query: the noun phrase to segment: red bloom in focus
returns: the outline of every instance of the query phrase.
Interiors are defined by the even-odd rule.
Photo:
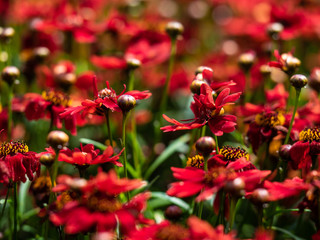
[[[245,188],[248,192],[256,186],[256,185],[260,183],[262,179],[269,175],[272,171],[261,171],[256,169],[245,171],[236,172],[249,166],[251,163],[242,158],[234,162],[229,163],[227,167],[210,168],[207,173],[200,169],[193,168],[189,168],[183,169],[173,167],[171,168],[174,173],[174,177],[182,181],[180,182],[172,183],[171,186],[167,192],[167,194],[171,196],[182,197],[188,197],[194,195],[198,193],[203,189],[204,189],[196,199],[198,201],[205,200],[224,187],[227,182],[232,181],[237,178],[242,178],[245,183]]]
[[[224,112],[223,106],[230,104],[235,101],[240,97],[240,93],[230,94],[230,90],[228,87],[220,92],[215,101],[214,100],[212,94],[212,89],[206,84],[201,84],[201,91],[200,95],[194,93],[194,101],[191,105],[191,109],[194,113],[195,117],[191,123],[181,123],[164,115],[162,116],[169,122],[176,125],[171,126],[167,126],[160,128],[165,132],[169,132],[171,131],[192,129],[199,128],[207,124],[212,132],[215,136],[220,136],[224,133],[229,133],[234,131],[236,123],[236,117],[232,115],[225,115]]]
[[[89,181],[82,179],[73,179],[68,176],[60,176],[58,179],[58,184],[52,191],[66,191],[59,196],[56,203],[58,207],[61,203],[65,203],[59,211],[50,215],[50,219],[55,226],[64,225],[66,233],[73,234],[90,231],[94,229],[98,232],[114,232],[119,224],[121,233],[125,235],[136,229],[136,224],[148,222],[144,218],[141,212],[146,208],[146,200],[150,197],[150,193],[143,193],[136,196],[127,203],[122,205],[117,196],[121,193],[139,188],[146,184],[140,180],[118,179],[115,171],[110,171],[109,173],[99,172],[97,176]],[[74,189],[81,193],[70,201],[65,202],[63,197],[71,194]]]
[[[289,75],[290,75],[294,72],[296,68],[300,66],[301,63],[299,59],[295,58],[292,53],[292,52],[280,54],[278,50],[275,50],[274,53],[275,58],[276,56],[277,61],[273,61],[269,62],[269,66],[278,68],[280,69]]]
[[[312,165],[316,163],[311,160],[316,160],[318,155],[320,154],[320,142],[319,144],[320,138],[320,129],[318,128],[308,128],[302,131],[301,130],[299,137],[299,141],[293,144],[290,150],[290,155],[292,162],[292,167],[295,169],[304,169],[308,172]]]
[[[47,90],[42,93],[42,95],[34,94],[26,106],[25,113],[27,120],[36,120],[47,117],[51,118],[51,124],[58,128],[62,128],[62,121],[59,115],[61,113],[70,105],[70,101],[69,96],[60,91],[52,90]],[[74,136],[76,133],[76,120],[74,116],[69,116],[64,119],[66,129],[68,129]]]
[[[231,232],[227,234],[224,233],[224,228],[221,224],[218,227],[214,228],[207,222],[200,219],[194,216],[192,216],[187,219],[188,228],[186,228],[180,224],[176,223],[171,223],[168,221],[164,221],[158,224],[143,228],[138,231],[132,233],[130,237],[131,240],[147,240],[151,239],[155,240],[166,239],[192,240],[231,240],[235,239],[235,233]]]
[[[77,166],[83,167],[87,167],[90,165],[100,164],[108,162],[110,162],[118,166],[124,166],[119,162],[117,161],[123,150],[118,154],[112,157],[113,153],[113,148],[109,145],[105,150],[102,155],[98,155],[100,151],[100,150],[96,149],[95,151],[93,144],[89,144],[84,146],[83,147],[81,143],[81,147],[80,149],[76,148],[73,150],[68,149],[64,149],[59,152],[59,155],[58,160],[61,161],[76,165]]]
[[[21,142],[12,141],[3,143],[0,147],[0,151],[1,173],[0,178],[1,176],[0,182],[6,183],[9,179],[14,182],[26,182],[27,178],[25,177],[27,176],[31,182],[34,178],[34,173],[37,173],[37,175],[40,175],[40,163],[38,158],[35,152],[29,151],[28,146]],[[5,167],[3,163],[6,165]]]
[[[82,118],[88,114],[94,114],[103,115],[107,110],[116,111],[121,111],[121,110],[117,103],[117,99],[125,92],[125,88],[118,96],[116,93],[110,86],[108,81],[106,82],[107,88],[102,89],[98,93],[96,77],[93,78],[94,93],[95,99],[91,100],[87,99],[81,103],[81,106],[67,108],[64,113],[60,114],[61,117],[64,118],[70,117],[81,113]],[[124,94],[133,96],[137,100],[149,98],[151,94],[148,90],[141,92],[136,90],[132,90]]]

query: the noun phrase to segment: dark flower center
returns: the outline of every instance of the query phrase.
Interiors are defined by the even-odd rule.
[[[220,150],[219,154],[223,155],[227,160],[234,161],[238,159],[243,157],[249,160],[249,154],[244,149],[239,147],[223,146]]]
[[[76,193],[78,192],[68,190],[68,191],[63,192],[58,198],[56,204],[58,209],[61,209],[69,202],[79,199],[79,193]]]
[[[27,145],[21,142],[17,141],[12,141],[10,142],[1,143],[3,144],[0,147],[0,157],[4,157],[8,155],[14,155],[18,153],[25,153],[29,151],[29,149]]]
[[[309,141],[309,142],[316,141],[320,141],[320,129],[318,128],[308,128],[300,132],[299,136],[299,140],[304,142]]]
[[[211,170],[207,173],[206,173],[205,177],[205,181],[208,183],[212,183],[214,180],[220,176],[226,176],[227,179],[233,179],[237,177],[235,170],[230,168],[231,169],[227,169],[223,167],[218,167],[220,168],[215,168]]]
[[[97,192],[89,196],[86,203],[89,209],[95,212],[104,212],[108,213],[117,211],[117,210],[121,209],[122,205],[117,199]]]
[[[195,156],[188,158],[187,163],[187,167],[193,167],[201,169],[203,169],[204,165],[204,160],[203,156],[199,155],[195,155]]]
[[[116,96],[115,92],[110,89],[106,88],[102,89],[102,90],[98,92],[98,97],[103,99],[106,98],[116,98]]]
[[[285,118],[281,112],[265,112],[258,114],[255,118],[255,122],[259,125],[267,127],[274,127],[279,125],[283,125],[285,122]]]
[[[69,96],[68,96],[64,93],[60,91],[52,90],[47,90],[42,92],[42,97],[44,100],[52,102],[55,105],[61,105],[65,107],[69,106],[70,105],[70,101]]]
[[[158,230],[158,231],[156,234],[156,239],[165,240],[180,240],[187,239],[189,236],[188,230],[177,224],[171,224],[171,225],[164,227]]]

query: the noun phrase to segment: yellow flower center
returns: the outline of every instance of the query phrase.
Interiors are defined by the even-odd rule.
[[[255,122],[259,125],[263,126],[274,127],[279,125],[283,125],[285,122],[285,118],[281,112],[266,112],[256,115],[255,120]]]
[[[244,149],[239,147],[223,146],[220,150],[219,154],[223,155],[227,160],[235,161],[236,160],[243,157],[249,160],[249,154]]]
[[[204,165],[203,166],[204,160],[203,156],[199,155],[195,155],[195,156],[188,158],[186,167],[193,167],[201,169],[203,169]]]
[[[10,142],[1,143],[3,144],[0,147],[0,157],[3,157],[9,155],[13,155],[19,153],[25,153],[29,151],[28,146],[25,144],[21,142],[17,141],[12,141]]]
[[[71,102],[69,96],[68,96],[64,93],[60,91],[51,90],[47,90],[42,92],[42,97],[44,100],[52,102],[55,105],[61,105],[65,107],[66,107],[70,106]]]
[[[318,128],[309,128],[307,129],[306,129],[300,132],[299,136],[299,140],[302,141],[306,142],[307,141],[311,142],[312,141],[320,141],[320,129]]]

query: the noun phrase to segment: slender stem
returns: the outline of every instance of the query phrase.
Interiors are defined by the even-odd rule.
[[[128,87],[128,91],[132,91],[134,88],[134,84],[135,80],[134,71],[133,69],[130,69],[128,74],[129,76]]]
[[[110,146],[113,146],[113,142],[112,133],[110,125],[109,110],[108,108],[105,112],[105,114],[107,125],[108,137],[110,142]]]
[[[258,226],[259,228],[263,228],[263,207],[262,206],[258,206],[258,210],[257,208],[258,212]]]
[[[222,191],[220,191],[219,195],[220,199],[220,203],[218,216],[216,226],[220,224],[221,224],[225,225],[224,218],[224,214],[225,210],[224,209],[225,197],[225,193]]]
[[[54,161],[52,165],[48,170],[50,175],[51,180],[51,184],[52,188],[56,186],[56,179],[58,171],[58,153],[57,153]],[[51,191],[50,193],[49,200],[49,205],[55,200],[56,196],[56,194],[55,193]],[[56,152],[58,152],[57,149]]]
[[[201,137],[204,137],[206,133],[206,125],[204,125],[201,129]]]
[[[124,148],[123,157],[124,173],[125,178],[128,178],[127,169],[127,159],[126,142],[126,127],[127,113],[125,112],[123,112],[122,130],[122,147]],[[130,196],[129,192],[126,192],[127,200],[131,199],[130,198]]]
[[[249,70],[245,72],[245,88],[244,103],[245,103],[249,102],[251,97],[250,94],[250,70]]]
[[[198,218],[202,219],[202,213],[203,209],[204,201],[201,201],[199,205]]]
[[[136,170],[139,177],[141,177],[141,165],[140,158],[138,156],[138,151],[137,153],[138,145],[137,133],[136,126],[136,122],[134,116],[134,109],[132,109],[132,111],[131,115],[133,116],[132,119],[131,123],[132,129],[132,147],[133,145],[132,153],[134,165]]]
[[[218,138],[215,134],[214,137],[216,145],[216,154],[219,154],[219,149]]]
[[[230,210],[230,223],[229,225],[230,231],[232,230],[236,214],[236,206],[238,199],[235,197],[231,197]]]
[[[9,193],[10,192],[8,188],[7,191],[4,204],[2,209],[1,214],[0,221],[2,219],[6,206],[9,194]]]
[[[293,124],[294,120],[298,105],[299,101],[300,93],[301,93],[301,89],[295,88],[296,92],[296,96],[295,100],[294,109],[290,123],[289,127],[285,140],[284,145],[288,143],[289,139]]]
[[[13,123],[12,114],[12,107],[13,91],[13,85],[9,85],[8,106],[8,140],[10,141],[12,138],[12,127]]]
[[[14,212],[14,225],[13,238],[14,240],[18,239],[17,236],[17,224],[18,226],[17,219],[18,207],[17,190],[17,184],[15,181],[13,184],[13,196]]]

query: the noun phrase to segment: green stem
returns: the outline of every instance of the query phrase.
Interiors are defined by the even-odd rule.
[[[6,195],[4,204],[2,209],[1,214],[0,221],[2,219],[6,206],[9,194],[10,190],[9,192],[9,189],[7,189],[7,194]]]
[[[236,206],[238,199],[234,197],[231,197],[230,210],[230,226],[229,224],[230,231],[232,230],[235,218],[236,212]]]
[[[206,133],[206,125],[204,125],[201,129],[201,136],[199,137],[204,137]]]
[[[214,137],[216,145],[216,154],[219,154],[219,149],[218,138],[215,134]]]
[[[198,218],[202,219],[202,213],[203,209],[204,201],[201,201],[199,205]]]
[[[12,114],[12,107],[13,91],[13,85],[9,85],[8,88],[9,86],[8,105],[8,139],[9,141],[12,140],[12,127],[13,123]]]
[[[221,224],[225,226],[224,215],[224,209],[225,197],[225,193],[222,191],[220,191],[219,195],[220,199],[220,203],[218,216],[216,226],[220,225]]]
[[[14,212],[14,225],[13,238],[14,240],[18,239],[17,236],[17,225],[18,225],[17,221],[18,207],[17,190],[17,184],[15,181],[13,184],[13,196]]]
[[[135,80],[134,71],[133,69],[130,69],[128,75],[129,75],[128,90],[128,91],[132,91],[134,88],[134,84]]]
[[[289,139],[293,124],[294,120],[298,105],[299,101],[300,93],[301,93],[301,89],[295,88],[296,92],[296,96],[295,100],[294,109],[290,123],[289,127],[285,140],[284,145],[288,143]]]
[[[107,125],[108,137],[110,142],[110,146],[114,147],[113,146],[113,140],[112,133],[110,125],[109,110],[108,108],[105,112],[105,114]]]
[[[263,207],[261,206],[259,206],[257,210],[258,210],[258,226],[259,228],[263,228]]]
[[[125,178],[128,178],[127,167],[127,159],[126,142],[126,125],[127,115],[129,115],[125,112],[123,112],[122,130],[122,147],[124,148],[123,157],[124,173]],[[128,202],[130,198],[130,196],[129,192],[126,192],[126,195]]]

